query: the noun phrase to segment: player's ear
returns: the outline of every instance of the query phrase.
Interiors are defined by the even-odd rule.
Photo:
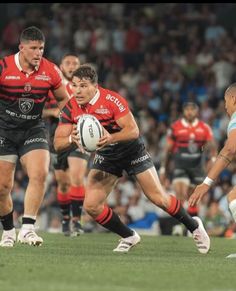
[[[20,51],[23,49],[23,45],[22,44],[18,44],[20,45],[18,46]]]

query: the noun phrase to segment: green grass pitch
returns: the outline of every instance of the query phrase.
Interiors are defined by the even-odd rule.
[[[41,247],[31,247],[27,245],[16,244],[14,248],[0,248],[0,290],[5,291],[79,291],[149,291],[160,290],[203,291],[207,290],[224,291],[236,290],[236,259],[226,259],[227,254],[236,252],[236,239],[211,238],[211,250],[209,254],[203,255],[198,252],[192,239],[185,237],[163,236],[143,236],[140,244],[134,248],[127,254],[112,253],[112,249],[118,244],[118,236],[109,233],[97,234],[86,234],[73,238],[65,237],[61,234],[55,234],[41,233],[45,242]]]

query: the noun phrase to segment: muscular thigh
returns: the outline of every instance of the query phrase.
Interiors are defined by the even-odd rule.
[[[23,155],[20,160],[22,165],[26,171],[28,176],[31,177],[39,177],[44,176],[48,173],[49,167],[50,158],[49,151],[44,149],[36,149],[31,151],[30,151]]]

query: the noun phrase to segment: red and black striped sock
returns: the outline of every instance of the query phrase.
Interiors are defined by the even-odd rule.
[[[197,216],[199,211],[199,208],[196,206],[190,206],[187,208],[187,212],[193,217],[193,216]]]
[[[166,210],[172,217],[176,218],[179,222],[183,223],[190,232],[193,232],[198,226],[198,225],[197,221],[192,218],[183,207],[180,200],[178,200],[175,196],[171,195],[170,198],[170,205],[168,209]]]
[[[68,219],[70,216],[70,209],[71,199],[70,201],[69,195],[70,194],[66,193],[57,192],[57,199],[60,209],[62,215],[64,219],[65,216]]]
[[[106,205],[105,205],[103,210],[101,214],[98,215],[94,220],[105,228],[119,235],[124,238],[128,237],[133,235],[133,231],[122,222],[117,214],[112,211],[113,210]]]

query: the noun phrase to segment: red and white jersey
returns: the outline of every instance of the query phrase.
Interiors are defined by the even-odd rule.
[[[42,58],[39,67],[29,74],[23,72],[19,62],[19,52],[18,54],[7,56],[0,61],[0,128],[12,129],[25,128],[29,128],[39,123],[42,119],[42,111],[45,103],[48,97],[49,90],[54,90],[60,87],[62,80],[61,73],[59,69],[56,65],[44,58]]]
[[[83,114],[90,114],[96,117],[100,122],[105,129],[110,133],[119,132],[121,129],[115,121],[131,112],[130,111],[127,101],[121,96],[117,93],[113,91],[103,88],[99,86],[96,94],[90,102],[84,106],[80,106],[77,102],[75,96],[71,98],[64,107],[60,116],[59,126],[63,124],[77,124],[79,117]],[[139,137],[136,141],[124,142],[117,144],[111,145],[102,150],[102,155],[107,155],[111,157],[115,154],[118,155],[123,153],[124,154],[128,151],[131,144],[136,144],[141,142]]]
[[[175,156],[175,161],[183,165],[184,164],[189,167],[196,164],[201,161],[202,152],[202,148],[206,142],[213,140],[213,134],[211,128],[204,122],[197,119],[191,124],[187,122],[184,118],[178,120],[172,124],[167,136],[167,142],[172,145],[173,153]]]

